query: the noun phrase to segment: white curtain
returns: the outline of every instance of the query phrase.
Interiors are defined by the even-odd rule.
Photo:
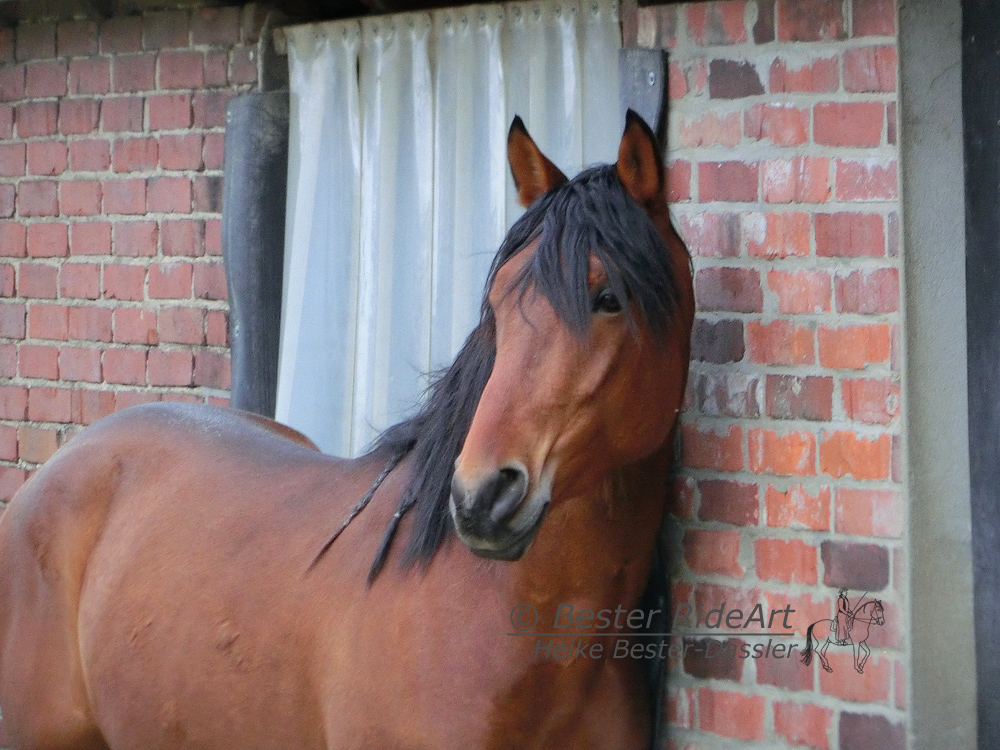
[[[291,92],[291,123],[281,346],[276,418],[304,432],[329,454],[358,455],[383,428],[412,413],[428,383],[427,374],[448,365],[478,319],[480,299],[490,262],[506,231],[520,211],[506,165],[506,132],[514,115],[520,115],[542,150],[570,176],[590,163],[614,161],[624,122],[618,103],[618,50],[621,45],[617,0],[550,1],[467,7],[287,28]]]

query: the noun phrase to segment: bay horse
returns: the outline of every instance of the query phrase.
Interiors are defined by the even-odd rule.
[[[570,181],[543,155],[516,118],[508,138],[509,161],[524,213],[508,233],[493,263],[479,323],[450,367],[436,381],[418,415],[386,431],[368,454],[352,461],[323,455],[303,436],[263,418],[205,406],[155,404],[121,411],[80,432],[19,490],[0,520],[0,731],[14,748],[39,750],[296,749],[647,749],[651,734],[651,701],[640,663],[631,659],[537,659],[535,639],[510,637],[512,611],[527,603],[549,624],[561,603],[594,610],[636,605],[647,582],[667,495],[673,433],[685,388],[694,305],[689,254],[669,222],[663,165],[656,138],[640,117],[629,112],[616,164],[589,168]]]
[[[807,628],[806,638],[807,642],[800,659],[803,664],[810,665],[814,652],[819,658],[823,669],[828,672],[834,671],[825,655],[830,645],[850,645],[852,649],[855,669],[858,673],[863,673],[864,667],[870,655],[870,651],[867,642],[872,625],[884,625],[884,610],[880,600],[869,600],[856,608],[851,617],[851,626],[846,634],[837,633],[836,619],[825,619],[813,623]]]

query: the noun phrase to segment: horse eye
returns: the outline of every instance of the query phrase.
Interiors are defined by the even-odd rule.
[[[596,296],[593,303],[593,312],[616,313],[622,311],[622,304],[617,295],[609,289],[605,288],[600,291]]]

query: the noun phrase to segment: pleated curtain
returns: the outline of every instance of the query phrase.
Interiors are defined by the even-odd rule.
[[[506,164],[506,134],[513,116],[520,115],[542,150],[570,176],[587,164],[614,161],[624,120],[618,104],[618,53],[621,43],[617,1],[578,2],[557,1],[457,8],[286,28],[290,70],[291,119],[281,344],[276,419],[304,432],[327,453],[357,456],[382,429],[414,412],[429,382],[428,374],[448,365],[478,320],[481,297],[490,263],[507,229],[521,212]]]

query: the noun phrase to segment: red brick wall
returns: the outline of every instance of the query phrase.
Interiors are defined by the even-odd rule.
[[[690,654],[673,662],[669,704],[673,748],[715,747],[732,738],[815,748],[898,748],[906,746],[906,512],[902,482],[901,395],[902,333],[896,128],[897,73],[896,11],[892,0],[732,0],[643,8],[625,19],[626,42],[670,49],[670,175],[674,220],[693,252],[698,306],[689,392],[683,419],[683,466],[675,508],[675,600],[703,607],[781,608],[790,603],[799,644],[809,623],[835,614],[838,587],[849,588],[852,604],[866,591],[883,601],[887,623],[870,631],[871,656],[862,675],[855,672],[849,648],[830,646],[832,673],[791,660],[709,659]]]
[[[226,101],[257,81],[256,42],[261,18],[236,8],[151,13],[105,21],[23,24],[14,29],[0,29],[0,503],[10,497],[31,469],[49,457],[75,430],[117,409],[146,401],[165,400],[227,402],[229,382],[226,289],[220,251],[223,139]]]

